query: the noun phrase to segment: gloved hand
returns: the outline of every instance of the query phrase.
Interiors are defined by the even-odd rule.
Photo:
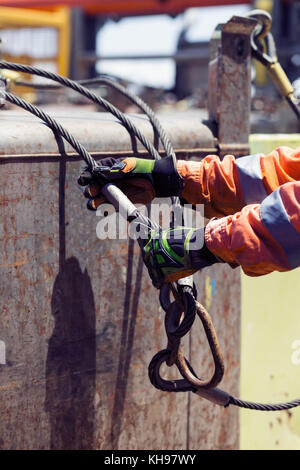
[[[99,205],[105,202],[105,198],[101,194],[101,184],[98,180],[113,182],[122,190],[133,203],[149,204],[156,197],[178,196],[183,186],[183,178],[178,174],[175,158],[169,156],[157,161],[132,157],[123,158],[116,160],[109,158],[102,160],[99,165],[92,174],[89,170],[84,170],[79,177],[78,182],[81,186],[86,186],[84,194],[89,198],[88,204],[88,208],[95,211]]]
[[[204,234],[206,228],[198,229],[183,227],[177,227],[172,229],[152,231],[150,239],[143,249],[143,258],[154,286],[160,288],[163,283],[176,281],[181,278],[188,276],[203,268],[222,261],[209,251],[205,243]]]

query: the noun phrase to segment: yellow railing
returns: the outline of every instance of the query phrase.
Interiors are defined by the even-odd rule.
[[[56,63],[57,61],[57,70],[59,74],[67,76],[69,72],[70,48],[71,42],[70,8],[61,6],[49,11],[43,10],[3,7],[0,7],[0,38],[1,36],[1,29],[8,28],[21,28],[50,27],[55,28],[58,32],[58,41]]]

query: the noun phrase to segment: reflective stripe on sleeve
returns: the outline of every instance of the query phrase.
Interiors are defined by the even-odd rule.
[[[295,268],[300,266],[300,234],[291,223],[281,198],[280,192],[280,188],[279,188],[265,198],[260,207],[260,215],[263,223],[273,237],[280,245],[283,249],[286,255],[291,268]]]
[[[260,154],[253,154],[255,155],[250,155],[236,159],[236,163],[238,170],[240,182],[246,204],[259,203],[263,201],[268,195],[263,183],[261,170],[260,163]]]

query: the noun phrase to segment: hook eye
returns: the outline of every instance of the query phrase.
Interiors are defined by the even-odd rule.
[[[253,34],[254,34],[256,40],[261,40],[270,32],[272,24],[272,18],[270,14],[266,11],[264,10],[256,9],[251,11],[245,16],[256,19],[258,23],[254,30]]]

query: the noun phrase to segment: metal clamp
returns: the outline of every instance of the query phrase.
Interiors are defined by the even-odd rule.
[[[294,99],[294,89],[290,81],[278,60],[277,55],[275,42],[272,33],[270,32],[272,21],[271,16],[266,12],[255,10],[247,15],[262,21],[262,25],[259,25],[259,30],[255,29],[252,34],[250,40],[252,55],[261,63],[265,66],[279,94],[284,97],[300,121],[300,111]]]

